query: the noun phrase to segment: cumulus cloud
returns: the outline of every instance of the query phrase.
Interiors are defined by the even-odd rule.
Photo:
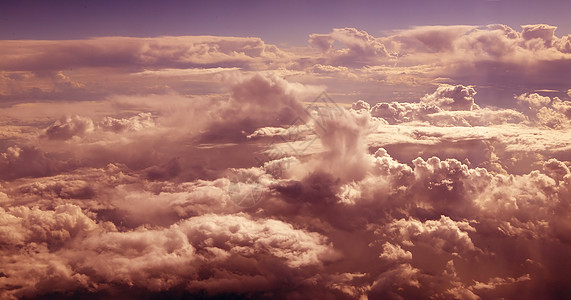
[[[433,114],[442,111],[440,107],[436,105],[421,103],[409,103],[392,102],[388,103],[376,103],[370,110],[371,116],[381,118],[385,120],[390,124],[394,124],[413,121],[416,120],[422,120],[429,114]]]
[[[91,119],[78,116],[72,116],[58,120],[53,124],[45,130],[45,137],[49,139],[58,140],[68,140],[74,137],[81,137],[88,133],[93,131],[94,127],[93,122]]]
[[[406,53],[410,51],[419,52],[447,52],[453,50],[454,43],[457,39],[470,32],[475,27],[471,26],[419,26],[409,30],[405,30],[389,38],[389,39],[398,50]]]
[[[383,36],[375,37],[368,33],[351,28],[339,28],[328,34],[314,34],[310,36],[310,44],[323,51],[322,56],[313,60],[313,66],[308,61],[304,61],[305,70],[311,70],[317,65],[331,69],[335,68],[338,75],[331,79],[334,73],[329,72],[325,74],[313,73],[319,78],[332,84],[336,92],[343,93],[347,80],[353,81],[353,86],[363,84],[363,91],[359,91],[357,97],[370,101],[379,95],[369,93],[363,81],[373,82],[397,88],[402,85],[406,85],[410,92],[421,93],[430,87],[448,80],[453,83],[469,83],[475,86],[486,86],[486,90],[478,90],[485,95],[484,103],[508,108],[512,106],[509,98],[513,95],[506,86],[516,88],[515,83],[522,83],[531,90],[548,88],[554,90],[568,89],[568,83],[562,79],[569,64],[568,37],[557,37],[556,26],[543,24],[523,25],[521,31],[502,24],[493,24],[485,26],[423,26],[387,33]],[[343,40],[355,40],[355,46],[334,47]],[[383,98],[393,96],[384,87],[375,88],[376,93],[383,93]],[[381,46],[384,51],[375,55],[368,55],[376,49]],[[347,70],[340,71],[339,67],[347,67]],[[359,48],[362,55],[357,55]],[[535,72],[528,72],[532,67]]]
[[[207,130],[203,135],[204,141],[226,139],[233,140],[244,139],[251,133],[255,135],[261,134],[264,130],[254,133],[258,128],[294,125],[302,125],[307,122],[308,116],[302,101],[315,97],[320,91],[320,87],[289,82],[273,74],[262,74],[258,73],[251,76],[241,76],[229,79],[232,87],[229,101],[211,113],[212,120]]]
[[[45,153],[36,147],[30,146],[26,146],[20,147],[16,145],[7,148],[6,152],[0,154],[0,162],[1,178],[6,179],[11,179],[28,176],[44,176],[49,175],[56,170],[62,163],[48,157],[47,157]]]
[[[484,126],[497,125],[509,123],[521,123],[527,120],[523,113],[509,109],[499,109],[495,110],[488,108],[484,108],[472,111],[457,111],[453,112],[447,111],[443,111],[426,116],[425,119],[432,124],[439,126]]]
[[[536,93],[532,93],[534,94],[523,94],[516,97],[516,99],[520,105],[522,105],[526,108],[530,110],[538,110],[543,107],[547,105],[551,102],[551,98],[544,96],[542,96]]]
[[[396,246],[388,242],[387,242],[383,244],[383,251],[380,255],[379,257],[386,260],[391,261],[405,261],[409,260],[409,262],[412,258],[412,255],[410,251],[403,250],[400,245],[396,245]]]
[[[473,110],[479,108],[474,102],[474,96],[476,92],[474,88],[469,86],[468,87],[460,85],[453,86],[451,85],[440,85],[434,93],[429,95],[426,95],[420,100],[425,103],[437,105],[439,107],[450,110]]]
[[[79,207],[71,205],[57,206],[54,211],[43,211],[37,208],[18,207],[14,207],[6,211],[2,211],[4,229],[2,232],[2,240],[8,245],[13,247],[20,246],[30,243],[44,243],[54,247],[61,247],[61,244],[83,233],[95,229],[96,225],[94,221],[82,213]]]
[[[380,38],[354,28],[333,29],[330,33],[310,35],[310,48],[281,50],[256,38],[208,37],[104,38],[76,41],[9,41],[2,50],[0,85],[6,103],[0,113],[0,288],[3,298],[147,298],[151,297],[389,299],[416,298],[507,299],[521,297],[521,291],[549,299],[568,295],[566,274],[569,264],[571,180],[570,106],[562,79],[568,70],[568,37],[557,37],[554,25],[527,25],[520,31],[498,24],[486,26],[429,26],[391,32]],[[43,101],[19,104],[29,92]]]
[[[20,207],[3,213],[2,225],[11,231],[3,231],[3,241],[9,248],[24,245],[36,245],[37,251],[19,254],[27,257],[28,265],[22,266],[12,263],[5,264],[3,268],[2,286],[12,286],[9,296],[37,296],[47,291],[65,292],[82,289],[97,293],[100,288],[102,293],[110,285],[129,287],[134,286],[144,287],[150,291],[163,291],[182,285],[190,291],[205,291],[211,295],[233,293],[237,294],[278,289],[281,279],[270,275],[275,268],[290,272],[280,274],[294,281],[296,270],[309,266],[320,266],[322,262],[336,259],[337,255],[330,247],[325,237],[319,234],[295,229],[289,224],[275,220],[253,220],[243,215],[217,215],[207,214],[180,222],[169,227],[160,229],[141,228],[126,232],[118,232],[111,223],[96,224],[76,206],[60,206],[54,211],[31,210]],[[58,284],[49,288],[50,283],[59,279]],[[28,273],[34,265],[37,271]],[[42,243],[47,243],[48,248],[43,248]],[[242,268],[250,263],[248,269]],[[180,268],[181,264],[188,267]]]
[[[122,119],[118,119],[110,117],[105,117],[98,125],[105,130],[117,132],[126,131],[138,131],[147,128],[154,127],[155,125],[150,113],[139,113],[138,115],[127,119],[123,118]]]
[[[369,104],[361,100],[352,105],[353,110],[368,113],[373,117],[381,119],[392,125],[417,121],[427,122],[437,126],[485,126],[509,123],[520,123],[526,121],[525,115],[520,112],[510,109],[497,109],[485,108],[481,109],[475,102],[474,95],[477,93],[473,87],[466,87],[461,85],[453,86],[444,84],[439,86],[434,93],[428,94],[420,98],[420,102],[380,102],[371,107]]]
[[[557,28],[556,26],[552,26],[545,24],[535,24],[531,25],[523,25],[522,28],[523,29],[521,34],[522,38],[526,41],[537,39],[541,40],[545,45],[546,47],[550,47],[554,38],[554,33]]]
[[[445,251],[450,253],[454,253],[471,251],[475,251],[476,249],[468,235],[468,231],[476,231],[467,222],[455,222],[445,216],[441,216],[440,220],[434,221],[430,220],[425,222],[424,224],[418,221],[401,219],[390,223],[386,231],[390,235],[395,235],[401,244],[413,246],[418,243],[422,243],[434,248],[438,251]]]
[[[361,66],[377,62],[390,56],[382,42],[378,39],[363,31],[353,28],[337,28],[328,34],[310,34],[309,43],[324,52],[324,57],[327,64],[346,66]],[[336,42],[340,43],[347,48],[336,49],[334,43]]]
[[[307,156],[287,157],[267,162],[261,167],[231,168],[210,180],[190,180],[169,171],[179,163],[156,164],[151,168],[132,170],[122,164],[111,164],[104,168],[81,168],[58,175],[23,179],[3,185],[2,217],[5,264],[0,282],[12,297],[39,297],[53,293],[65,296],[79,293],[98,297],[110,292],[119,296],[135,288],[141,295],[172,294],[223,296],[300,296],[318,293],[340,298],[432,296],[477,297],[512,297],[514,286],[535,290],[546,284],[558,286],[561,282],[551,278],[540,279],[537,264],[554,273],[560,272],[549,257],[535,257],[518,246],[544,247],[542,251],[563,251],[562,244],[569,242],[568,216],[557,212],[568,209],[569,166],[556,158],[546,161],[541,170],[519,175],[504,175],[469,166],[455,159],[423,158],[399,162],[385,149],[370,149],[368,138],[379,129],[393,127],[404,130],[403,124],[443,113],[474,113],[470,111],[446,111],[434,106],[436,111],[408,113],[412,120],[401,118],[392,125],[373,116],[374,109],[362,100],[340,114],[310,124],[314,129],[299,134],[317,136],[320,151]],[[287,83],[261,77],[241,86],[231,99],[253,107],[266,101],[290,109],[302,104],[287,94]],[[164,120],[156,124],[147,113],[128,118],[103,118],[125,125],[111,131],[116,138],[125,139],[124,133],[150,126],[164,126]],[[288,130],[288,123],[274,123],[262,116],[259,120],[264,126],[247,142],[264,143],[264,136],[277,136]],[[245,97],[252,94],[241,89],[259,91],[260,86],[276,90],[273,99]],[[2,154],[6,163],[14,163],[24,150],[13,147]],[[96,122],[94,137],[107,133],[101,122]],[[430,107],[423,103],[404,104],[400,107],[417,109]],[[297,286],[290,292],[283,292],[284,281]],[[249,110],[236,110],[238,116],[246,116]],[[222,105],[217,113],[225,113],[227,108]],[[473,272],[475,261],[480,267]]]
[[[562,100],[557,97],[551,98],[546,96],[542,96],[536,93],[529,94],[525,93],[515,97],[518,103],[523,107],[523,111],[535,122],[541,125],[556,129],[560,129],[569,127],[571,118],[571,102]]]

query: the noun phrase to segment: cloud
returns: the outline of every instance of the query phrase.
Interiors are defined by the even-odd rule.
[[[82,40],[50,41],[6,41],[6,45],[0,54],[8,59],[0,65],[0,69],[17,71],[56,71],[74,68],[99,67],[126,68],[135,67],[139,69],[145,68],[180,68],[216,66],[233,67],[244,67],[251,66],[255,68],[256,60],[261,59],[258,68],[271,61],[285,58],[286,54],[273,45],[268,45],[258,38],[221,37],[207,36],[141,38],[123,37],[105,37]]]
[[[91,119],[78,116],[73,116],[71,117],[63,118],[57,121],[45,130],[45,137],[49,139],[56,140],[68,140],[74,137],[81,137],[88,133],[93,131],[94,129],[93,121]]]
[[[165,93],[175,91],[182,94],[207,94],[220,93],[219,75],[238,71],[272,71],[309,84],[328,84],[331,92],[342,94],[347,103],[358,98],[371,102],[396,96],[401,100],[406,99],[406,94],[392,95],[391,90],[407,91],[417,95],[423,94],[434,85],[444,82],[454,85],[466,83],[487,88],[478,90],[484,97],[481,103],[511,107],[511,89],[517,89],[517,94],[540,89],[563,90],[568,88],[564,75],[569,66],[568,36],[557,37],[556,26],[542,24],[524,25],[520,32],[500,23],[484,26],[423,26],[385,33],[382,37],[354,28],[336,28],[327,33],[310,34],[308,47],[282,48],[268,44],[258,38],[198,36],[141,38],[117,37],[106,37],[83,40],[53,41],[6,41],[1,55],[7,58],[0,68],[4,75],[0,77],[1,97],[5,102],[17,103],[23,100],[98,100],[117,93],[122,94]],[[349,98],[349,90],[358,96]],[[192,88],[186,83],[188,79],[193,81]]]
[[[135,289],[142,295],[182,293],[189,296],[204,293],[211,296],[282,295],[284,282],[296,284],[291,296],[319,293],[341,297],[392,297],[453,295],[465,297],[508,297],[515,294],[514,287],[540,291],[537,286],[560,285],[558,280],[539,277],[540,271],[526,260],[536,260],[554,275],[560,272],[549,257],[536,257],[523,250],[543,242],[545,249],[560,249],[569,239],[568,218],[556,211],[565,211],[569,188],[569,168],[565,162],[553,159],[546,162],[542,170],[520,175],[495,174],[481,168],[473,168],[454,159],[429,158],[398,162],[384,149],[370,150],[367,141],[376,128],[405,128],[403,124],[390,125],[371,118],[364,103],[360,102],[352,109],[313,125],[323,151],[309,156],[291,157],[268,162],[262,167],[228,169],[226,175],[209,180],[183,180],[179,177],[159,176],[147,181],[149,172],[158,172],[161,167],[134,171],[118,164],[102,169],[85,168],[52,177],[28,178],[9,183],[3,190],[9,200],[1,212],[6,245],[2,255],[14,261],[26,261],[26,265],[6,263],[0,282],[15,297],[38,297],[52,293],[67,295],[76,292],[98,297],[110,292],[121,295]],[[260,191],[258,201],[248,206],[240,206],[240,195],[254,190]],[[5,158],[15,159],[15,154],[6,152]],[[112,135],[124,138],[121,131]],[[25,207],[32,202],[36,207]]]
[[[545,24],[535,24],[531,25],[523,25],[522,28],[523,29],[521,34],[522,38],[526,41],[537,39],[542,40],[545,44],[546,47],[550,47],[554,38],[554,33],[557,28],[556,26],[552,26]]]
[[[431,26],[388,32],[381,38],[353,28],[342,28],[310,36],[310,47],[291,47],[286,52],[255,38],[208,37],[104,38],[77,41],[10,41],[3,50],[0,90],[7,101],[0,112],[0,288],[5,298],[139,298],[168,297],[373,299],[380,298],[517,298],[522,291],[545,298],[567,295],[566,271],[571,233],[569,207],[571,196],[569,102],[568,95],[566,37],[557,37],[553,25],[524,26],[520,32],[501,24],[485,26]]]
[[[387,242],[383,244],[383,251],[380,255],[379,257],[388,261],[409,261],[412,259],[412,255],[410,251],[403,250],[400,245],[396,245],[396,246],[390,243]]]
[[[67,241],[77,236],[95,229],[96,225],[94,221],[82,213],[79,207],[71,205],[64,205],[56,207],[54,211],[43,211],[37,208],[17,207],[12,208],[7,211],[2,210],[4,230],[2,232],[2,240],[8,245],[12,247],[23,246],[30,243],[45,243],[49,246],[59,248]]]
[[[560,52],[565,53],[571,53],[571,36],[569,35],[565,36],[560,38],[561,39],[556,39],[554,43],[555,43],[555,46]]]
[[[521,123],[526,121],[525,115],[517,111],[509,109],[504,109],[494,110],[486,108],[470,111],[456,111],[452,112],[448,111],[443,111],[426,116],[425,120],[437,126],[482,126],[499,125],[509,123]]]
[[[339,28],[328,34],[314,34],[310,36],[310,44],[323,51],[321,57],[314,59],[313,66],[308,66],[305,70],[313,70],[318,64],[320,69],[336,69],[337,74],[329,72],[325,74],[314,73],[313,75],[330,84],[335,92],[343,93],[348,80],[353,82],[352,86],[363,86],[356,96],[369,101],[378,101],[378,94],[382,93],[382,98],[395,97],[386,87],[373,88],[363,82],[373,82],[399,90],[401,86],[406,86],[409,93],[421,94],[434,85],[447,82],[454,86],[463,83],[469,83],[476,87],[487,87],[478,91],[484,96],[481,103],[490,104],[506,108],[512,108],[514,103],[509,101],[513,94],[507,90],[517,89],[521,92],[543,89],[562,90],[569,88],[563,78],[570,61],[567,49],[567,37],[557,37],[555,33],[556,27],[544,24],[524,25],[519,32],[503,24],[493,24],[485,26],[423,26],[387,33],[381,37],[375,37],[368,33],[351,28]],[[354,41],[355,46],[335,47],[335,43],[343,39]],[[386,53],[371,55],[374,51],[361,50],[360,56],[356,49],[373,49],[381,45]],[[304,63],[311,65],[309,57]],[[343,71],[337,69],[341,67],[349,68]],[[526,83],[520,87],[514,83]],[[400,100],[408,99],[400,95]]]
[[[459,85],[455,86],[447,85],[440,85],[434,93],[429,95],[426,95],[420,100],[425,103],[437,105],[439,107],[449,110],[473,110],[479,108],[474,102],[474,95],[477,93],[473,87]]]
[[[536,93],[532,93],[534,94],[523,94],[516,97],[516,100],[522,105],[526,108],[530,110],[538,110],[542,107],[548,105],[551,101],[552,100],[548,97],[542,96]]]
[[[400,52],[447,52],[453,50],[455,41],[475,28],[474,26],[420,26],[408,30],[404,30],[395,35],[388,38],[388,40],[396,44],[396,50]]]
[[[371,116],[381,118],[385,120],[390,124],[395,124],[425,119],[426,115],[440,112],[442,109],[436,105],[421,103],[409,103],[391,102],[389,103],[376,103],[370,110]]]
[[[61,164],[51,158],[47,157],[44,152],[37,148],[32,146],[28,146],[20,147],[16,145],[8,148],[5,152],[0,154],[0,168],[3,179],[11,179],[28,176],[44,176],[49,175],[57,169]]]
[[[563,101],[556,97],[552,99],[548,97],[540,95],[536,93],[530,94],[525,93],[515,97],[518,102],[523,108],[524,112],[529,115],[533,121],[541,125],[556,129],[567,128],[571,123],[571,101]]]
[[[155,127],[155,123],[151,116],[151,113],[140,113],[133,117],[126,119],[117,119],[110,117],[105,117],[98,125],[105,130],[117,132],[126,131],[137,131],[142,130],[146,128]]]
[[[325,60],[328,64],[346,66],[361,66],[377,62],[390,56],[382,42],[367,33],[367,32],[358,30],[354,28],[337,28],[328,34],[311,34],[309,40],[309,44],[314,46],[324,53]],[[347,48],[335,49],[334,44],[336,42],[343,44]]]
[[[126,232],[118,232],[112,224],[97,225],[75,206],[58,207],[55,211],[28,210],[21,208],[12,210],[3,222],[6,228],[22,228],[3,241],[13,247],[30,240],[39,243],[35,252],[10,255],[14,258],[23,259],[20,255],[27,256],[28,265],[20,266],[12,263],[4,264],[2,284],[13,286],[8,295],[17,296],[39,296],[50,291],[67,292],[76,289],[85,289],[92,293],[104,292],[109,289],[143,287],[149,291],[163,291],[182,285],[191,291],[205,291],[211,295],[230,293],[241,294],[256,290],[269,291],[279,287],[280,278],[272,276],[272,270],[280,269],[286,272],[280,275],[296,281],[295,270],[309,266],[318,266],[327,261],[337,257],[325,238],[319,234],[295,229],[291,225],[275,220],[253,220],[243,215],[216,215],[208,214],[186,220],[163,229],[149,229],[141,228]],[[43,248],[41,241],[47,241],[48,245],[67,242],[68,248],[54,251]],[[24,220],[42,220],[44,226],[38,227],[41,223]],[[59,280],[58,284],[50,286],[53,280]],[[37,271],[29,272],[34,265]],[[182,263],[188,267],[179,268]]]
[[[229,101],[224,105],[211,113],[212,120],[207,130],[203,135],[203,142],[214,140],[228,139],[233,141],[245,139],[247,135],[262,127],[293,125],[298,121],[305,123],[308,116],[301,101],[313,97],[320,92],[320,87],[289,82],[272,74],[262,74],[258,73],[251,76],[245,76],[231,79],[232,87]]]
[[[431,94],[426,94],[418,103],[398,102],[383,102],[375,104],[373,107],[361,100],[353,104],[353,110],[361,111],[369,114],[373,117],[382,119],[392,125],[417,121],[429,122],[431,124],[438,126],[485,126],[509,123],[520,123],[526,121],[525,117],[522,113],[508,109],[495,109],[486,108],[480,109],[475,102],[474,95],[477,93],[473,87],[466,87],[461,85],[453,86],[444,84],[439,86],[435,92]]]
[[[393,222],[388,225],[387,231],[389,235],[395,235],[401,244],[413,246],[417,243],[425,244],[435,248],[438,251],[443,251],[451,253],[460,253],[472,251],[477,251],[468,234],[469,231],[476,231],[468,223],[462,222],[455,222],[445,216],[441,216],[440,220],[434,221],[430,220],[425,222],[424,224],[418,221],[401,219]]]

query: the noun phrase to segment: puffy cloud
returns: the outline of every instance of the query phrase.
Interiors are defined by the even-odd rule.
[[[546,173],[548,175],[558,181],[564,180],[571,172],[570,172],[568,167],[563,162],[559,161],[556,159],[551,159],[544,163],[543,169]]]
[[[81,138],[98,130],[109,131],[117,133],[125,131],[135,132],[141,130],[155,127],[156,125],[150,113],[139,113],[138,115],[128,118],[117,119],[112,117],[106,116],[100,122],[95,122],[89,117],[80,116],[76,115],[60,119],[56,121],[46,129],[41,137],[44,137],[50,140],[69,140],[75,138]]]
[[[262,74],[258,73],[251,76],[246,76],[231,80],[232,86],[230,99],[224,106],[211,113],[212,121],[203,136],[204,141],[223,139],[237,140],[245,139],[247,135],[262,127],[275,126],[295,125],[297,121],[305,124],[308,117],[306,110],[301,101],[319,93],[320,89],[315,86],[309,86],[298,83],[292,83],[272,74]]]
[[[541,125],[556,129],[560,129],[569,127],[571,120],[571,101],[563,101],[555,96],[552,100],[550,97],[542,96],[536,93],[530,94],[525,93],[515,97],[519,104],[523,106],[524,113],[528,114],[533,121]]]
[[[61,247],[64,242],[86,233],[96,228],[95,222],[83,213],[79,207],[72,205],[63,205],[57,207],[52,211],[44,211],[37,208],[17,207],[13,207],[6,211],[1,208],[2,220],[2,240],[8,245],[12,247],[23,246],[30,243],[46,243],[50,246],[55,247]]]
[[[526,121],[526,116],[523,114],[517,111],[509,109],[504,109],[494,110],[486,108],[470,111],[456,111],[452,112],[448,111],[443,111],[425,116],[427,121],[437,126],[484,126],[497,125],[509,123],[521,123]]]
[[[428,122],[437,126],[485,126],[509,123],[520,123],[526,120],[525,116],[521,113],[510,109],[494,109],[487,108],[481,109],[474,102],[475,89],[471,87],[443,85],[440,85],[434,93],[428,94],[421,98],[419,103],[397,102],[384,102],[378,103],[371,107],[366,103],[361,101],[353,104],[353,110],[369,112],[372,117],[381,118],[391,124],[397,124],[416,121]]]
[[[94,196],[94,191],[88,182],[81,180],[75,180],[71,178],[65,178],[65,180],[56,180],[36,181],[31,184],[20,186],[19,191],[21,193],[38,195],[42,197],[51,198],[58,197],[64,199],[88,199]]]
[[[116,132],[127,131],[137,131],[155,126],[154,120],[152,118],[151,113],[140,113],[133,117],[127,119],[123,118],[121,119],[117,119],[110,117],[105,117],[98,125],[105,130],[108,130]]]
[[[411,288],[414,289],[421,287],[418,279],[419,271],[418,269],[414,268],[409,264],[402,264],[397,267],[386,271],[379,275],[379,276],[374,282],[368,295],[374,298],[390,298],[395,299],[402,298],[402,294],[405,293],[410,292]]]
[[[401,244],[413,246],[419,243],[432,247],[438,251],[443,251],[451,253],[463,253],[477,250],[469,236],[468,231],[476,231],[466,222],[456,222],[445,216],[441,216],[440,220],[429,220],[423,223],[417,220],[407,220],[403,219],[397,220],[389,224],[387,229],[387,233],[396,237]]]
[[[555,46],[560,52],[565,53],[571,53],[571,35],[567,35],[559,39],[556,39],[555,43],[554,41]]]
[[[565,260],[571,236],[569,209],[571,192],[569,122],[569,105],[560,82],[567,69],[566,38],[557,38],[553,26],[527,26],[520,33],[505,25],[416,27],[378,38],[350,27],[309,37],[315,49],[291,48],[289,54],[254,38],[103,38],[84,41],[9,42],[3,50],[11,60],[1,63],[0,87],[7,98],[34,89],[52,91],[88,102],[42,102],[13,105],[2,110],[0,142],[0,253],[0,286],[7,298],[70,297],[137,297],[364,298],[516,298],[521,290],[548,298],[566,292],[565,272],[571,267]],[[87,97],[99,88],[107,91],[107,99]],[[498,85],[509,95],[490,97]],[[332,99],[355,102],[352,106],[334,103]],[[534,90],[552,93],[549,97],[533,94]],[[51,61],[43,60],[48,53],[56,53]],[[73,116],[48,125],[62,115]],[[327,87],[331,98],[319,94]]]
[[[81,137],[88,133],[93,131],[94,127],[93,122],[91,119],[78,116],[72,116],[57,121],[45,130],[45,135],[48,139],[59,140],[68,140],[74,137]]]
[[[308,178],[319,181],[324,180],[336,180],[343,183],[348,181],[361,179],[366,174],[370,161],[370,157],[366,155],[366,144],[363,142],[365,137],[374,125],[373,121],[368,114],[363,114],[350,110],[346,110],[340,114],[332,114],[327,117],[322,119],[323,123],[317,123],[314,125],[324,150],[321,160],[308,163],[311,167]],[[327,179],[320,177],[325,174],[329,174],[333,177]]]
[[[16,145],[8,148],[5,153],[0,153],[0,178],[5,179],[10,179],[28,176],[44,176],[49,175],[60,167],[62,164],[46,156],[44,152],[35,147],[26,146],[20,147]]]
[[[529,41],[535,39],[539,39],[544,42],[546,47],[550,47],[554,38],[554,33],[557,27],[556,26],[552,26],[545,24],[535,24],[531,25],[523,25],[522,28],[523,29],[521,35],[524,40]]]
[[[309,40],[310,45],[314,45],[320,50],[324,52],[324,57],[328,64],[346,66],[361,66],[377,62],[390,56],[382,42],[378,39],[363,31],[358,30],[354,28],[337,28],[328,34],[311,34]],[[336,41],[346,46],[346,48],[339,49],[335,49],[334,44]]]
[[[274,70],[289,64],[296,59],[297,55],[284,51],[273,45],[267,44],[259,38],[222,37],[208,36],[191,36],[169,37],[148,38],[118,37],[103,37],[79,40],[17,40],[7,41],[0,54],[11,62],[0,63],[0,71],[7,76],[0,76],[0,87],[4,87],[0,96],[4,103],[20,103],[24,100],[57,101],[100,100],[115,94],[125,94],[138,95],[152,93],[168,93],[174,90],[182,94],[195,94],[200,90],[203,94],[220,93],[218,74],[238,70]],[[192,79],[193,83],[189,85],[181,78]]]
[[[569,119],[571,119],[571,101],[563,101],[555,96],[552,101],[551,105],[555,111],[562,114]]]
[[[409,93],[419,94],[424,92],[432,85],[447,81],[455,84],[468,82],[477,87],[486,87],[478,90],[484,97],[481,103],[491,104],[503,107],[512,107],[510,100],[512,87],[523,92],[521,86],[516,87],[515,82],[523,83],[525,87],[531,90],[546,89],[559,90],[568,89],[567,83],[563,78],[570,61],[567,37],[558,38],[555,34],[555,26],[540,24],[523,26],[521,33],[503,24],[494,24],[486,26],[423,26],[389,33],[384,37],[374,37],[363,32],[349,35],[347,28],[336,30],[339,35],[351,36],[365,45],[381,44],[388,55],[369,56],[364,54],[354,58],[350,55],[357,53],[356,46],[337,49],[334,44],[342,39],[332,34],[315,34],[310,36],[310,43],[325,52],[322,56],[313,60],[314,65],[330,64],[336,67],[347,67],[349,70],[337,71],[337,76],[330,72],[326,74],[312,74],[329,83],[335,93],[342,93],[346,86],[362,86],[356,97],[370,101],[377,98],[381,92],[383,98],[395,96],[382,87],[373,88],[365,82],[391,86],[393,91],[405,85]],[[351,85],[345,84],[347,80],[354,81]],[[304,65],[311,64],[309,57]],[[307,66],[305,70],[311,70],[312,66]],[[398,94],[402,100],[408,98]],[[362,51],[369,54],[374,51]]]
[[[270,137],[274,136],[285,135],[289,133],[288,129],[286,129],[279,127],[266,127],[255,130],[252,134],[251,134],[247,136],[247,138],[251,138],[265,136],[270,136]]]
[[[458,85],[455,86],[444,84],[439,86],[433,94],[428,94],[423,97],[421,101],[428,104],[433,104],[444,109],[455,110],[471,110],[479,108],[474,102],[474,96],[476,93],[474,87]]]
[[[392,102],[388,103],[378,103],[370,109],[371,116],[381,118],[385,120],[390,124],[395,124],[399,123],[425,119],[426,115],[436,113],[442,111],[437,105],[421,103],[407,103]]]
[[[530,110],[538,110],[543,107],[548,105],[551,101],[552,100],[548,97],[539,95],[538,93],[528,94],[524,93],[516,97],[516,99],[520,105],[522,105],[526,108]]]
[[[353,103],[351,108],[356,111],[360,111],[363,110],[367,112],[371,109],[370,104],[362,100],[358,100],[357,102]]]
[[[189,291],[205,291],[211,295],[230,293],[239,294],[256,291],[277,292],[282,280],[272,274],[276,269],[283,270],[280,275],[296,282],[297,270],[310,266],[320,266],[323,262],[336,259],[337,255],[330,247],[325,237],[319,234],[295,229],[289,224],[275,220],[253,220],[243,215],[218,215],[206,214],[183,221],[166,228],[158,229],[140,228],[132,231],[118,232],[111,224],[102,224],[100,229],[75,206],[59,207],[53,212],[20,208],[11,210],[7,215],[2,211],[5,228],[18,231],[3,232],[5,242],[11,246],[16,246],[27,240],[34,240],[38,244],[31,244],[19,254],[9,254],[12,259],[26,259],[27,264],[23,267],[11,262],[3,265],[3,276],[0,283],[5,287],[12,286],[8,295],[17,296],[38,296],[55,291],[66,292],[84,288],[94,294],[111,289],[127,289],[132,286],[144,288],[149,292],[166,290],[180,286]],[[69,247],[49,250],[40,246],[42,241],[50,243],[67,242]],[[32,245],[37,245],[38,250],[27,252]],[[58,279],[62,282],[50,287],[50,283]],[[37,271],[29,272],[34,265]]]
[[[379,257],[388,261],[405,261],[410,260],[412,259],[412,255],[410,251],[405,251],[407,250],[402,249],[400,245],[394,245],[390,243],[387,242],[383,244],[383,252],[381,253]]]
[[[514,286],[540,291],[534,284],[561,284],[550,279],[538,279],[539,272],[526,262],[529,255],[520,252],[513,258],[511,253],[521,245],[542,241],[556,250],[568,238],[567,217],[555,212],[568,209],[562,201],[569,193],[569,168],[563,161],[547,160],[543,171],[520,175],[493,174],[482,168],[472,168],[453,159],[417,159],[407,164],[396,161],[386,150],[380,149],[373,154],[367,147],[368,134],[378,125],[363,109],[351,110],[314,126],[323,151],[306,157],[288,158],[267,162],[262,168],[232,169],[225,178],[181,182],[165,176],[148,183],[142,169],[139,177],[125,175],[126,170],[113,165],[102,171],[86,170],[75,175],[56,175],[53,180],[33,179],[34,183],[4,190],[13,206],[3,210],[3,216],[8,228],[20,228],[5,231],[12,250],[1,250],[12,261],[27,261],[26,266],[6,263],[0,284],[13,287],[9,295],[35,297],[55,292],[82,291],[87,295],[103,295],[107,290],[119,294],[135,288],[143,295],[173,293],[223,295],[279,294],[284,282],[294,282],[298,295],[309,295],[313,292],[346,297],[408,296],[509,297]],[[252,206],[240,206],[241,197],[254,189],[260,190],[259,201]],[[42,203],[29,195],[47,200],[40,209],[16,206],[26,202]],[[552,273],[559,272],[548,259],[534,257]],[[52,209],[47,203],[73,202],[75,204]],[[514,273],[510,262],[524,265],[521,273]],[[93,191],[91,198],[82,196],[86,186]],[[506,267],[499,267],[498,261],[505,262]],[[37,223],[44,231],[34,229]],[[451,259],[456,267],[449,267]],[[315,276],[316,267],[321,275]]]
[[[475,26],[421,26],[406,30],[388,38],[394,41],[399,52],[447,52],[453,50],[453,46],[455,41],[471,31]]]

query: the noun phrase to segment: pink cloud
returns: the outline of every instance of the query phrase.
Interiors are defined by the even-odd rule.
[[[7,298],[75,297],[168,297],[172,296],[363,299],[384,298],[516,298],[524,291],[549,298],[565,289],[571,231],[568,209],[571,195],[569,101],[561,92],[566,64],[565,38],[558,38],[552,25],[525,26],[521,33],[504,25],[419,27],[376,37],[358,29],[344,28],[309,37],[314,48],[282,50],[254,38],[170,37],[148,39],[128,38],[104,38],[81,41],[21,41],[10,43],[3,51],[11,60],[1,64],[4,97],[37,89],[73,96],[102,89],[100,77],[113,82],[107,96],[79,103],[58,101],[18,104],[3,108],[0,130],[0,289]],[[378,85],[398,85],[407,102],[378,95],[356,102],[361,89],[374,94]],[[505,103],[490,106],[488,81],[496,81],[510,94]],[[354,105],[335,103],[337,96],[331,89],[346,90]],[[526,79],[539,86],[555,77],[554,86],[528,87]],[[504,83],[515,82],[529,91]],[[550,97],[531,92],[540,89]],[[327,87],[329,96],[320,93]]]
[[[0,64],[0,69],[7,70],[22,70],[38,71],[61,70],[72,68],[101,67],[128,68],[135,66],[139,68],[181,67],[183,68],[201,66],[217,65],[245,67],[257,59],[273,61],[284,58],[286,54],[273,45],[266,45],[260,38],[217,37],[211,36],[195,36],[189,37],[130,38],[126,37],[107,37],[84,40],[50,41],[7,41],[0,54],[9,59]]]

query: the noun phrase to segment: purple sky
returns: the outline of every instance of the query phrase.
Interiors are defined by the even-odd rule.
[[[571,9],[571,2],[554,0],[542,1],[484,1],[476,0],[380,1],[174,1],[60,1],[17,1],[9,0],[0,2],[0,39],[74,39],[98,36],[124,36],[147,37],[166,35],[197,35],[256,36],[275,44],[305,45],[309,34],[315,32],[328,32],[331,28],[354,27],[359,28],[377,36],[384,31],[424,25],[484,25],[496,23],[505,24],[519,30],[519,25],[541,23],[558,25],[557,35],[571,34],[571,20],[568,14]]]

